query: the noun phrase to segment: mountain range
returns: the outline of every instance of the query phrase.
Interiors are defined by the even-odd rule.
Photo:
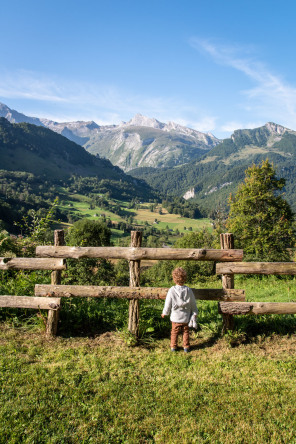
[[[81,121],[60,123],[47,119],[27,116],[11,109],[7,106],[0,103],[0,117],[4,117],[12,123],[19,123],[24,122],[46,127],[64,136],[82,146],[92,154],[97,154],[108,159],[114,164],[126,171],[139,167],[152,167],[159,168],[176,166],[199,159],[207,151],[222,142],[210,133],[203,133],[172,122],[166,124],[154,119],[137,114],[128,122],[123,122],[118,125],[111,125],[99,126],[94,121],[87,122]]]
[[[169,192],[179,196],[182,195],[195,201],[206,214],[213,212],[219,205],[226,207],[229,194],[237,189],[238,184],[244,180],[246,169],[253,163],[257,164],[268,158],[274,165],[278,177],[286,178],[285,194],[287,199],[295,211],[296,207],[296,189],[295,185],[296,171],[296,132],[274,123],[268,123],[262,127],[251,129],[236,130],[230,138],[226,139],[198,160],[189,164],[172,169],[167,168],[162,170],[151,168],[141,168],[130,171],[133,176],[144,179],[163,194]]]
[[[237,129],[228,139],[220,140],[208,133],[202,133],[172,122],[166,124],[138,114],[127,123],[123,122],[119,125],[100,126],[93,122],[77,122],[59,123],[49,120],[26,116],[13,110],[2,104],[0,108],[0,114],[11,122],[26,122],[43,127],[38,130],[47,131],[46,135],[54,134],[49,129],[59,133],[60,141],[69,139],[78,143],[91,153],[101,156],[122,167],[137,179],[143,179],[153,188],[165,195],[170,194],[192,200],[207,214],[214,212],[218,205],[227,206],[227,200],[230,192],[235,192],[237,186],[244,178],[246,169],[253,163],[258,163],[267,158],[274,163],[277,175],[286,179],[285,196],[296,211],[296,131],[284,127],[275,123],[270,122],[261,127],[253,129]],[[67,172],[67,166],[62,166],[65,158],[61,148],[57,148],[60,152],[60,159],[55,163]],[[105,174],[120,174],[109,161]],[[71,167],[78,173],[86,166],[73,163]],[[92,156],[80,147],[84,153],[81,159],[87,155],[99,162],[104,160],[97,156]],[[10,159],[6,155],[7,163]]]
[[[104,188],[109,188],[120,189],[122,192],[129,193],[131,198],[136,196],[141,198],[145,197],[154,198],[155,194],[150,187],[143,181],[132,177],[124,173],[119,167],[115,166],[107,159],[103,159],[87,152],[84,148],[61,135],[54,132],[47,128],[27,123],[10,123],[6,118],[0,117],[0,170],[4,170],[9,172],[16,171],[20,171],[33,174],[44,180],[49,182],[66,181],[73,175],[84,177],[94,177],[99,181],[104,181]]]

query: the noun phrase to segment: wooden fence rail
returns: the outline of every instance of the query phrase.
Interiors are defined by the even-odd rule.
[[[16,258],[0,257],[0,270],[19,269],[42,270],[66,270],[66,263],[65,259],[45,258],[34,258],[20,257]]]
[[[242,262],[243,256],[243,250],[235,249],[233,236],[230,232],[221,235],[221,249],[153,248],[141,248],[141,232],[131,232],[131,247],[68,247],[64,245],[64,230],[56,230],[54,236],[54,246],[38,246],[36,250],[37,258],[0,258],[0,270],[21,269],[52,270],[51,285],[39,284],[35,286],[35,296],[0,296],[0,307],[10,307],[48,309],[48,319],[46,333],[51,336],[56,334],[61,297],[92,297],[125,298],[130,300],[129,319],[129,330],[137,337],[139,314],[139,299],[165,299],[168,288],[144,287],[139,287],[140,267],[140,260],[186,260],[219,262],[216,266],[216,274],[222,274],[222,289],[192,289],[196,299],[218,301],[219,313],[223,315],[224,331],[233,327],[233,315],[242,314],[296,314],[296,303],[245,302],[245,290],[234,289],[234,274],[277,274],[296,275],[296,263],[262,263]],[[66,258],[80,259],[85,257],[115,259],[125,259],[129,261],[130,269],[130,287],[101,286],[61,285],[61,271],[66,269]]]
[[[218,307],[218,311],[223,317],[227,317],[232,320],[227,329],[233,329],[233,316],[251,314],[255,315],[272,314],[296,314],[296,302],[238,302],[228,301],[226,302],[219,302]],[[267,262],[241,262],[239,263],[233,262],[221,263],[216,264],[216,274],[228,275],[233,277],[236,274],[279,275],[296,275],[296,263],[288,262],[275,262],[271,263]]]
[[[220,302],[218,305],[219,309],[219,313],[223,314],[234,315],[257,314],[255,315],[270,314],[296,314],[296,302],[285,302],[281,303],[273,302]]]
[[[0,298],[0,307],[5,308],[22,308],[54,310],[60,310],[60,298],[48,297],[19,296],[1,295]]]
[[[126,287],[104,286],[63,285],[55,285],[35,284],[35,296],[78,297],[94,297],[101,298],[105,297],[112,298],[141,299],[157,299],[164,300],[168,291],[168,288],[146,287]],[[237,289],[196,289],[192,288],[194,295],[197,300],[228,301],[245,301],[245,291]]]
[[[41,257],[70,258],[76,259],[87,258],[125,259],[130,261],[149,260],[186,260],[209,261],[241,261],[243,257],[243,250],[229,249],[230,250],[216,249],[199,249],[177,248],[154,248],[132,247],[80,247],[58,246],[38,246],[36,249],[36,256]]]
[[[271,263],[267,262],[243,262],[237,263],[216,263],[216,274],[227,274],[231,275],[236,274],[253,274],[272,275],[276,274],[291,275],[296,275],[296,263],[288,262],[275,262]]]

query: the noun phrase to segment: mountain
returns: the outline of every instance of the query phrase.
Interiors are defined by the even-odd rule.
[[[34,117],[29,117],[15,110],[10,109],[9,107],[4,104],[0,102],[0,117],[2,117],[6,118],[9,122],[14,123],[28,123],[41,126],[44,126],[41,120],[41,119]]]
[[[131,195],[131,197],[140,196],[154,197],[155,193],[151,191],[150,187],[144,182],[125,174],[120,168],[113,166],[109,160],[100,158],[89,153],[81,146],[54,132],[47,128],[26,123],[10,123],[6,118],[0,118],[0,169],[8,171],[19,171],[31,173],[48,181],[66,180],[75,175],[85,177],[91,176],[104,181],[107,188],[116,188],[125,189],[125,193]]]
[[[0,104],[0,116],[7,118],[12,123],[26,122],[46,127],[62,135],[86,148],[91,154],[97,154],[108,159],[114,164],[127,171],[137,167],[153,167],[157,168],[172,167],[193,161],[201,157],[206,152],[222,142],[210,133],[203,133],[172,122],[165,124],[153,118],[149,118],[138,114],[128,122],[123,122],[119,125],[111,125],[99,126],[94,121],[87,122],[81,121],[60,123],[42,118],[29,117],[10,109],[5,104]]]
[[[128,171],[136,167],[153,167],[157,168],[172,167],[193,161],[199,158],[206,152],[221,142],[212,135],[199,132],[172,122],[165,124],[156,120],[138,114],[127,123],[124,122],[120,125],[108,128],[101,128],[97,133],[92,135],[87,143],[83,144],[90,153],[98,154],[107,158],[113,163]]]
[[[180,167],[161,170],[150,168],[138,168],[129,172],[135,177],[144,179],[153,187],[163,193],[170,193],[192,199],[208,214],[214,211],[219,204],[226,208],[229,194],[237,189],[238,184],[244,180],[246,169],[253,163],[257,164],[267,158],[274,164],[278,176],[286,179],[286,198],[296,211],[296,132],[275,123],[268,123],[260,128],[236,130],[229,139],[225,140],[203,156],[200,160]]]

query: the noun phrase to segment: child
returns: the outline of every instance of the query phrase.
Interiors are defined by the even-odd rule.
[[[171,342],[171,351],[176,351],[178,343],[178,336],[182,331],[183,337],[183,344],[184,352],[188,353],[190,351],[189,336],[189,327],[188,325],[192,317],[196,316],[198,311],[194,295],[191,289],[184,285],[187,277],[186,271],[182,268],[175,268],[172,273],[173,280],[176,285],[170,288],[167,294],[163,311],[161,316],[163,317],[171,313],[170,320],[172,321]]]

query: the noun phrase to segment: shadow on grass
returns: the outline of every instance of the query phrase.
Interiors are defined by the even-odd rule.
[[[296,333],[296,315],[262,315],[254,316],[251,315],[247,316],[239,316],[235,317],[235,330],[240,332],[244,332],[248,340],[255,340],[257,336],[261,336],[263,335],[267,336],[278,335],[287,335]]]
[[[129,300],[86,298],[64,298],[58,328],[58,337],[88,337],[92,338],[108,332],[121,332],[123,336],[127,333]],[[260,341],[265,337],[280,336],[288,336],[296,333],[296,315],[262,315],[254,316],[234,316],[234,331],[224,337],[233,346]],[[158,341],[170,337],[171,323],[168,317],[162,320],[161,316],[163,301],[141,301],[140,308],[140,335],[139,346],[151,349],[158,345]],[[200,330],[196,336],[191,342],[193,351],[213,347],[222,338],[222,318],[217,312],[217,305],[213,303],[200,305],[199,320]],[[46,311],[38,313],[34,310],[18,309],[1,309],[0,320],[18,328],[27,325],[39,327],[46,324]],[[129,337],[123,338],[124,342],[128,343]]]
[[[193,350],[199,350],[211,347],[215,345],[220,338],[221,340],[221,332],[218,332],[214,333],[209,337],[203,339],[203,338],[197,343],[199,344],[192,344],[190,348]]]

